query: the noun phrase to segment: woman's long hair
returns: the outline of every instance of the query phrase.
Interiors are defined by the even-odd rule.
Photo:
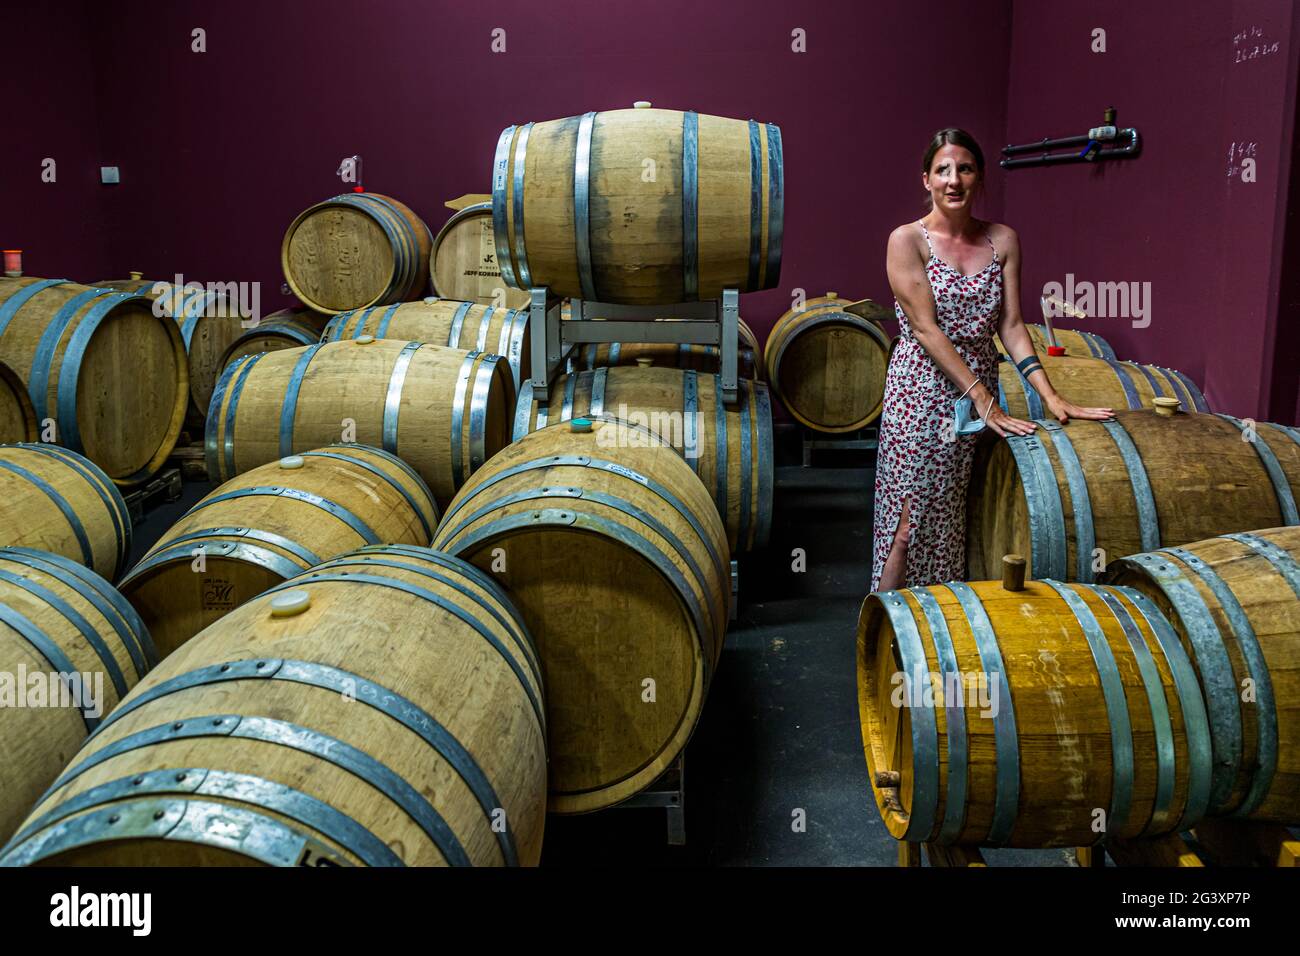
[[[983,151],[973,136],[961,128],[945,128],[936,132],[924,154],[921,168],[923,173],[929,174],[935,154],[945,145],[953,145],[961,147],[971,152],[975,159],[979,175],[977,187],[977,198],[981,195],[984,187],[985,163]],[[928,213],[933,207],[933,198],[927,193],[922,205]]]

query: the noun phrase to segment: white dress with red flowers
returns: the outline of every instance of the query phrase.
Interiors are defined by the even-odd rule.
[[[954,404],[961,395],[913,335],[899,302],[894,304],[901,331],[888,366],[880,427],[875,494],[872,590],[876,590],[906,501],[911,499],[905,586],[918,586],[964,579],[966,493],[977,436],[954,436],[952,419]],[[926,227],[919,223],[931,253],[925,268],[935,299],[937,323],[972,371],[995,396],[997,392],[997,358],[993,340],[1002,307],[1002,267],[992,240],[993,261],[979,273],[965,277],[935,255]]]

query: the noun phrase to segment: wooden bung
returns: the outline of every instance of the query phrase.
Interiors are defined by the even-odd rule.
[[[1021,555],[1009,554],[1002,558],[1002,587],[1008,591],[1024,591],[1026,568],[1026,561]]]

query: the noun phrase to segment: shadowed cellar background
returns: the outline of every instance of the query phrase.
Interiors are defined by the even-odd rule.
[[[783,287],[743,298],[741,312],[762,338],[799,289],[892,300],[884,270],[884,242],[894,226],[922,215],[919,157],[934,129],[960,124],[982,141],[991,168],[980,215],[1012,224],[1022,236],[1025,264],[1022,309],[1032,318],[1046,282],[1151,282],[1150,326],[1138,330],[1128,320],[1098,319],[1091,325],[1134,359],[1171,365],[1202,381],[1211,404],[1234,414],[1295,421],[1299,257],[1297,165],[1291,152],[1300,57],[1300,16],[1288,0],[1130,4],[1114,0],[1065,4],[936,0],[924,12],[904,0],[790,4],[761,0],[739,7],[682,2],[446,3],[320,1],[310,6],[236,1],[219,4],[141,1],[129,4],[70,3],[10,6],[0,41],[8,71],[42,93],[8,103],[10,141],[0,155],[5,201],[3,243],[26,250],[25,271],[86,281],[137,271],[209,281],[262,281],[265,311],[280,306],[279,242],[289,221],[309,205],[341,190],[335,171],[342,157],[361,154],[365,187],[400,196],[436,229],[450,214],[445,199],[488,190],[495,137],[508,124],[629,106],[633,101],[777,123],[783,129],[787,184]],[[1002,144],[1087,132],[1108,105],[1143,134],[1141,160],[1004,172],[996,166]],[[1229,150],[1254,143],[1256,182],[1230,172]],[[99,184],[100,164],[121,167],[120,185]],[[41,162],[57,160],[57,183],[41,183]],[[191,30],[206,30],[206,53],[191,52]],[[1106,52],[1092,52],[1094,28],[1105,29]],[[506,52],[490,52],[496,28],[505,30]],[[791,50],[794,30],[804,30],[806,53]]]

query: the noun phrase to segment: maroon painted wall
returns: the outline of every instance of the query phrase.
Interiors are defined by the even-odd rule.
[[[1122,0],[1046,4],[1015,2],[1007,122],[1008,143],[1081,133],[1100,124],[1104,107],[1117,107],[1119,126],[1137,126],[1143,139],[1139,160],[1007,171],[1005,217],[1021,234],[1025,257],[1023,298],[1028,315],[1043,284],[1053,280],[1151,282],[1150,326],[1138,329],[1125,319],[1098,319],[1086,325],[1110,339],[1120,356],[1182,369],[1203,385],[1211,406],[1236,415],[1295,420],[1295,377],[1270,396],[1282,270],[1283,229],[1291,174],[1296,75],[1300,70],[1300,19],[1289,0],[1250,0],[1136,4]],[[1229,176],[1228,150],[1231,144],[1256,143],[1257,182],[1243,182],[1240,170]],[[1092,29],[1106,29],[1107,52],[1091,52]]]
[[[25,201],[0,223],[0,242],[28,247],[27,272],[93,280],[138,269],[153,277],[177,272],[201,281],[261,280],[265,294],[280,290],[279,246],[286,226],[301,209],[344,189],[335,172],[342,157],[360,154],[365,187],[398,196],[437,229],[450,214],[442,202],[467,192],[488,192],[496,137],[507,124],[630,106],[634,101],[777,123],[783,131],[787,196],[782,288],[742,298],[742,313],[762,338],[798,288],[892,301],[884,271],[884,243],[893,226],[920,215],[919,161],[931,133],[944,125],[964,125],[994,151],[1003,134],[1010,0],[981,4],[978,16],[961,0],[932,3],[923,21],[910,0],[822,2],[801,6],[767,0],[722,5],[683,0],[460,3],[231,0],[222,4],[141,0],[106,11],[87,3],[83,23],[30,3],[21,37],[5,31],[0,51],[21,50],[24,82],[45,81],[93,48],[112,52],[101,71],[60,78],[63,100],[33,104],[19,123],[29,147],[0,166],[4,198],[21,185]],[[37,191],[38,154],[57,149],[68,179]],[[97,186],[100,159],[121,166],[121,185]],[[87,245],[82,231],[95,214],[108,241]],[[984,207],[987,215],[1001,214],[1001,184],[995,178]],[[91,135],[96,90],[106,123],[99,141]],[[191,29],[206,29],[207,53],[191,53]],[[492,29],[506,29],[506,53],[491,53]],[[791,51],[794,29],[806,31],[806,54]],[[73,168],[95,188],[73,192]],[[56,139],[74,123],[79,141]]]

